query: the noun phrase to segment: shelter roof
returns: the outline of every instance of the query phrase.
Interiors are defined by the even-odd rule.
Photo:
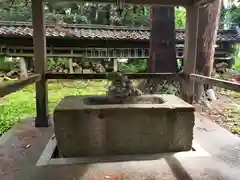
[[[115,26],[93,25],[65,25],[67,24],[59,25],[52,25],[48,24],[50,25],[46,25],[46,36],[49,38],[60,38],[81,39],[104,40],[127,40],[148,41],[150,38],[150,31],[149,27],[129,27]],[[32,37],[33,31],[31,23],[20,23],[0,22],[0,37]],[[240,42],[240,36],[236,30],[218,30],[217,41],[229,41]],[[181,29],[176,29],[176,40],[183,41],[185,36],[185,30]]]

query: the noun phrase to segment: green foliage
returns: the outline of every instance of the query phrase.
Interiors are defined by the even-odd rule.
[[[240,72],[240,57],[237,57],[235,63],[234,68],[235,66],[235,68],[238,72],[239,74]]]
[[[74,23],[75,15],[71,14],[63,16],[63,22],[67,23],[68,24],[73,24]]]
[[[48,58],[47,65],[47,69],[49,70],[56,69],[60,67],[68,67],[68,60],[66,59],[60,58],[54,59],[56,58],[50,58],[49,60]]]
[[[74,20],[76,24],[87,24],[88,22],[88,20],[86,16],[82,15],[75,15],[75,19]]]
[[[4,56],[0,56],[0,71],[9,71],[11,68],[11,64],[7,62],[5,62],[5,60]]]
[[[119,71],[124,73],[128,73],[126,72],[130,73],[134,73],[138,72],[138,70],[134,65],[130,64],[129,65],[125,64],[121,64],[119,68]]]
[[[237,25],[239,26],[240,24],[240,8],[238,6],[234,5],[231,6],[227,8],[224,8],[223,6],[221,13],[221,23],[226,25],[230,28],[231,28]]]
[[[136,16],[135,19],[135,25],[138,26],[147,26],[149,23],[149,19],[148,15],[139,15],[141,16]]]
[[[119,71],[125,73],[130,73],[145,72],[147,65],[147,60],[137,59],[133,60],[130,60],[126,63],[121,63],[119,66]]]
[[[100,4],[99,5],[92,3],[63,2],[60,3],[56,2],[54,3],[45,3],[45,9],[46,13],[45,17],[47,23],[63,23],[61,22],[72,24],[83,24],[92,23],[96,24],[100,23],[103,24],[107,24],[110,22],[111,25],[141,26],[145,26],[149,25],[150,8],[139,5],[137,6],[129,5],[125,5],[122,13],[120,14],[116,5]],[[0,3],[0,21],[31,21],[31,0],[15,0],[10,3],[6,0],[2,0]],[[222,8],[221,15],[221,22],[225,24],[231,24],[240,25],[240,8],[234,5],[229,8]],[[184,8],[180,7],[175,8],[175,22],[176,28],[185,28],[185,17],[186,13]],[[103,11],[105,15],[100,15]]]
[[[240,25],[240,8],[236,6],[233,6],[230,10],[229,14],[229,18],[231,22],[235,23],[236,25]]]
[[[63,18],[63,16],[59,14],[56,14],[48,12],[45,14],[45,19],[46,23],[51,24],[58,23],[56,22],[61,22]]]
[[[176,8],[175,11],[175,24],[176,28],[184,29],[185,28],[185,24],[186,12],[184,8]]]
[[[1,1],[0,4],[0,20],[3,21],[29,21],[31,18],[31,4],[26,0],[14,0],[16,1],[11,1],[13,2],[12,4],[6,1]]]
[[[9,61],[6,57],[2,56],[0,56],[0,71],[7,72],[8,72],[12,69],[15,68],[19,68],[19,63],[16,61]]]
[[[8,96],[3,99],[1,99],[0,106],[0,135],[5,132],[9,129],[17,122],[21,119],[19,118],[25,118],[34,114],[35,110],[34,92],[34,88],[28,89],[30,88],[28,88],[12,94]]]
[[[157,89],[157,93],[164,94],[173,94],[177,96],[180,96],[180,86],[178,82],[172,82],[164,81],[160,83]]]
[[[233,127],[232,125],[231,131],[233,134],[237,134],[240,135],[240,127],[236,125],[234,125]]]
[[[116,5],[100,4],[86,3],[66,2],[56,3],[51,3],[47,2],[45,5],[45,17],[46,23],[54,24],[55,23],[81,24],[86,24],[90,23],[95,24],[108,24],[113,25],[136,26],[148,26],[149,24],[150,8],[139,5],[137,6],[129,5],[125,5],[123,10],[121,14],[120,14]],[[0,2],[0,21],[31,21],[31,0],[16,0],[9,4],[8,1],[4,1]],[[184,8],[176,8],[176,28],[184,28],[185,20],[185,12]]]
[[[235,59],[235,63],[234,68],[238,71],[236,72],[240,73],[240,45],[238,44],[236,45],[235,45],[234,49]]]

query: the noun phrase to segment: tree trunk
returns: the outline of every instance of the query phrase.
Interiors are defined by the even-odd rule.
[[[200,8],[199,11],[199,18],[198,35],[197,54],[196,69],[196,73],[207,76],[211,76],[212,71],[214,62],[215,45],[216,41],[217,32],[219,24],[220,15],[221,7],[221,0],[215,0],[214,2],[205,6]],[[205,86],[205,88],[201,87],[200,83],[196,83],[195,90],[196,97],[196,101],[200,101],[203,94],[203,89],[209,89],[209,87]]]
[[[153,6],[151,9],[151,25],[150,46],[150,58],[148,62],[148,71],[151,72],[156,72],[160,73],[169,72],[176,72],[177,70],[176,48],[175,45],[175,18],[174,9],[173,7],[169,7]]]
[[[148,61],[148,72],[155,72],[159,73],[172,72],[177,72],[177,61],[176,57],[175,36],[175,16],[174,9],[173,7],[153,6],[151,9],[150,14],[151,12],[150,19],[151,28],[150,43],[150,57]],[[161,83],[157,80],[149,80],[148,86],[152,86],[150,88],[150,93],[154,93],[157,91],[159,83]]]

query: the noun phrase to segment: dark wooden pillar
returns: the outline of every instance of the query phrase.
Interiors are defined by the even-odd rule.
[[[48,102],[47,85],[45,76],[46,62],[46,40],[45,33],[44,12],[44,1],[42,0],[32,0],[32,14],[33,32],[34,54],[34,63],[35,65],[34,72],[41,75],[41,79],[40,81],[36,83],[36,107],[37,113],[35,121],[35,126],[38,127],[46,127],[49,125],[48,116],[48,105],[47,107]]]
[[[151,26],[150,45],[150,58],[148,61],[148,72],[175,72],[177,71],[177,67],[175,39],[175,22],[174,7],[154,6],[151,9],[151,18],[150,22]]]
[[[192,104],[193,100],[194,92],[194,82],[189,81],[188,75],[192,73],[195,73],[196,57],[197,49],[197,44],[198,24],[198,17],[199,11],[198,7],[194,6],[189,6],[187,7],[186,8],[186,29],[185,36],[184,55],[184,63],[183,72],[186,78],[185,79],[181,84],[181,95],[182,99],[191,104]]]

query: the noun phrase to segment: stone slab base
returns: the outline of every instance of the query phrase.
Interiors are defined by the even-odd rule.
[[[210,154],[204,150],[201,146],[194,141],[193,142],[192,148],[190,151],[186,151],[173,153],[164,153],[150,154],[126,155],[122,155],[100,156],[81,157],[73,158],[66,158],[60,157],[57,146],[57,141],[56,143],[55,135],[53,135],[49,141],[42,154],[37,162],[36,166],[48,166],[69,165],[83,164],[102,163],[119,162],[136,161],[140,161],[159,160],[165,158],[171,157],[180,158],[188,158],[195,157],[193,158],[202,157],[208,157],[212,155]]]
[[[104,99],[106,97],[72,96],[66,97],[59,103],[54,112],[54,126],[57,142],[58,149],[63,157],[71,157],[108,155],[127,154],[163,153],[170,152],[187,151],[191,149],[193,137],[194,115],[194,108],[180,99],[172,95],[148,95],[141,97],[144,100],[154,99],[154,104],[145,104],[141,103],[135,104],[107,104]]]

